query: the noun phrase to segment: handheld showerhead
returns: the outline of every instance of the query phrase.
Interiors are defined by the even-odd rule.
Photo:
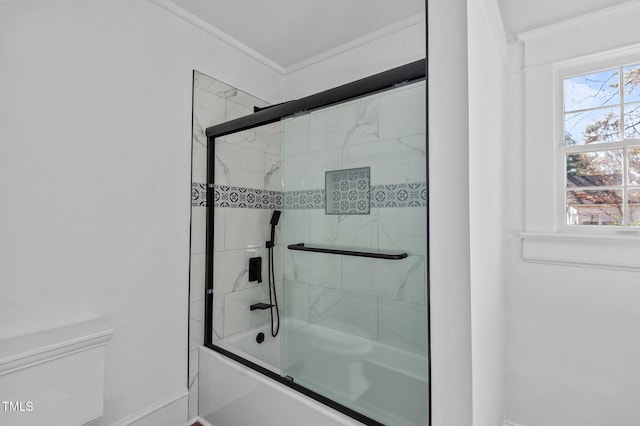
[[[271,240],[266,242],[266,247],[269,248],[274,246],[275,230],[275,228],[279,221],[281,215],[281,211],[275,210],[274,209],[270,223],[271,225]]]
[[[274,209],[270,223],[273,226],[277,225],[279,221],[281,215],[281,211],[275,210]]]

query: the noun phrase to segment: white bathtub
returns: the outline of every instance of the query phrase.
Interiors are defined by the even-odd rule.
[[[395,426],[427,425],[428,391],[428,375],[426,357],[387,345],[301,321],[289,319],[283,322],[281,332],[276,338],[271,337],[269,325],[258,327],[220,341],[217,345],[275,373],[294,377],[295,382],[375,419],[385,419]],[[333,410],[269,378],[204,347],[200,353],[200,416],[215,426],[249,424],[251,413],[245,408],[251,405],[259,406],[262,411],[275,413],[260,418],[262,425],[356,425],[360,423]],[[265,342],[258,344],[255,338],[260,331],[265,334]],[[290,413],[299,411],[302,417],[286,420]],[[312,415],[322,416],[312,422],[306,418]],[[287,413],[286,418],[280,419],[278,413]],[[274,405],[263,406],[263,399]],[[405,389],[405,394],[399,394],[397,389]],[[284,346],[284,358],[280,355]]]
[[[270,324],[266,324],[234,335],[217,342],[216,345],[222,348],[240,355],[244,358],[254,363],[270,370],[278,374],[281,372],[281,362],[280,362],[282,330],[276,337],[272,337]],[[264,341],[261,343],[257,343],[256,338],[259,333],[264,333]]]

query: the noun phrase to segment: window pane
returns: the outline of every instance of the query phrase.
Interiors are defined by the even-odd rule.
[[[564,125],[565,133],[565,146],[574,145],[583,145],[591,143],[597,143],[618,141],[620,138],[619,122],[620,122],[618,109],[607,108],[589,111],[565,114],[565,121]]]
[[[640,191],[636,190],[634,191],[629,191],[628,196],[628,207],[629,221],[628,225],[633,226],[640,226]]]
[[[640,104],[634,104],[630,105],[624,105],[624,116],[625,138],[640,138]]]
[[[640,101],[640,64],[636,64],[624,68],[624,103],[631,102]]]
[[[564,110],[568,111],[614,105],[619,104],[619,78],[617,69],[613,69],[591,74],[564,79]]]
[[[577,191],[567,191],[566,198],[566,216],[568,225],[621,225],[622,221],[622,194],[621,190],[593,190]]]
[[[622,179],[623,164],[622,159],[622,150],[609,150],[605,151],[600,151],[581,153],[574,153],[566,154],[566,184],[567,188],[574,187],[605,186],[622,185]]]
[[[631,185],[640,185],[640,147],[630,147],[628,150],[628,183]]]

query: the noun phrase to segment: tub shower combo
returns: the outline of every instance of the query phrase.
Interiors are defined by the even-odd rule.
[[[205,326],[205,347],[265,377],[302,393],[362,423],[412,426],[429,424],[428,287],[427,207],[426,62],[422,60],[314,95],[278,105],[256,108],[253,114],[207,128],[207,200]],[[218,404],[220,414],[232,398]],[[232,386],[226,393],[248,392]],[[201,359],[201,377],[208,367]]]

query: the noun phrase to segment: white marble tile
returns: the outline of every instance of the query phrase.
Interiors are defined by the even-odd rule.
[[[309,140],[310,142],[309,125],[309,114],[305,114],[283,120],[283,141],[282,154],[285,158],[291,156],[307,153],[311,151]]]
[[[196,378],[194,385],[189,389],[188,394],[188,419],[194,419],[198,414],[198,378]]]
[[[227,208],[225,236],[225,250],[232,250],[264,247],[266,242],[270,237],[270,220],[272,211],[260,209],[232,208]]]
[[[230,121],[235,119],[253,114],[253,107],[248,107],[229,100],[227,100],[225,104],[226,121]],[[236,95],[238,92],[236,89]]]
[[[249,258],[262,256],[262,266],[263,282],[265,282],[266,276],[266,249],[258,248],[253,249],[214,252],[214,295],[219,296],[240,290],[249,287],[258,286],[262,283],[252,282],[248,282],[248,272]]]
[[[325,287],[340,288],[340,256],[308,252],[302,252],[291,250],[286,250],[284,256],[284,280],[295,281]]]
[[[282,170],[284,162],[281,156],[269,154],[265,154],[264,179],[263,189],[277,191],[283,191],[283,185]]]
[[[189,328],[190,333],[189,340],[189,350],[193,350],[196,349],[203,344],[204,340],[204,300],[193,302],[191,302],[189,311],[190,323]]]
[[[226,230],[226,218],[228,209],[224,208],[213,208],[214,220],[214,251],[220,251],[224,250],[225,246]]]
[[[338,236],[338,225],[339,215],[326,215],[324,209],[314,209],[312,210],[307,210],[308,218],[308,240],[303,240],[302,242],[313,244],[318,244],[333,245],[337,244]]]
[[[309,211],[309,243],[318,244],[335,245],[366,248],[377,248],[378,244],[378,209],[372,209],[370,215],[326,215],[324,210],[313,210]]]
[[[206,245],[206,208],[202,207],[192,207],[191,212],[191,254],[196,254],[205,253]]]
[[[308,284],[291,281],[285,281],[283,297],[284,301],[283,306],[283,317],[288,318],[293,318],[308,322],[309,318],[309,286]]]
[[[426,91],[424,82],[420,82],[386,92],[379,97],[379,125],[380,139],[385,139],[403,137],[423,133],[426,131]]]
[[[194,143],[192,146],[192,182],[205,183],[207,178],[207,156],[206,147],[198,143]]]
[[[258,143],[256,137],[256,132],[255,128],[252,128],[223,136],[217,139],[220,141],[233,145],[237,146],[241,146],[261,151],[258,147]]]
[[[282,149],[284,134],[283,123],[279,121],[277,122],[268,124],[255,128],[256,136],[256,141],[258,144],[258,149],[264,152],[279,156],[282,156]]]
[[[269,310],[258,310],[250,311],[250,305],[256,303],[268,303],[268,295],[266,286],[257,286],[225,295],[225,300],[224,321],[225,325],[224,329],[225,337],[227,337],[266,322],[269,318]]]
[[[420,182],[426,182],[426,144],[425,133],[415,135],[390,139],[382,139],[376,142],[352,146],[343,150],[343,168],[371,167],[371,185],[377,185]]]
[[[405,259],[399,260],[372,259],[353,257],[345,257],[342,262],[342,273],[341,278],[342,288],[350,291],[378,296],[382,298],[404,301],[419,304],[424,304],[426,291],[425,270],[424,256],[410,256]]]
[[[230,144],[280,156],[282,149],[282,144],[283,132],[281,122],[276,122],[262,126],[245,130],[224,136],[224,141]]]
[[[394,346],[410,350],[422,354],[426,354],[427,350],[427,321],[426,308],[424,305],[420,305],[389,300],[381,299],[379,305],[379,341]]]
[[[374,141],[378,139],[378,107],[376,98],[367,98],[312,112],[310,116],[309,130],[310,134],[309,141],[310,151],[315,151],[345,147],[349,145]]]
[[[204,253],[200,253],[191,255],[190,272],[190,286],[189,290],[190,294],[190,302],[200,301],[204,299],[205,280],[206,256]]]
[[[284,254],[286,250],[287,252],[286,246],[280,245],[274,247],[273,251],[274,261],[274,271],[275,281],[281,284],[284,278],[284,274],[283,270],[284,264]],[[265,265],[268,260],[268,254],[266,249],[265,252],[263,261]],[[268,279],[268,272],[264,272],[263,280]]]
[[[369,258],[346,256],[342,259],[341,279],[342,289],[356,293],[367,294],[373,296],[378,296],[378,291],[376,283],[374,265],[383,260]]]
[[[222,123],[226,121],[226,110],[225,101],[217,96],[206,91],[196,88],[193,94],[193,129],[194,145],[197,143],[206,148],[206,141],[205,130],[209,127]]]
[[[251,110],[251,114],[253,112],[254,105],[261,108],[269,105],[264,101],[241,90],[236,89],[236,91],[226,92],[228,96],[225,97],[227,101],[240,105]]]
[[[208,77],[205,79],[201,77],[197,83],[197,87],[202,89],[224,100],[230,97],[235,95],[237,93],[237,89],[220,81]]]
[[[288,157],[284,164],[284,172],[283,176],[285,184],[284,191],[293,191],[311,189],[322,189],[325,185],[325,172],[342,168],[342,149],[332,149],[294,156]]]
[[[222,142],[216,141],[215,150],[215,184],[222,185],[261,189],[264,184],[265,170],[264,171],[265,159],[265,154],[259,151],[254,150]]]
[[[224,336],[224,320],[225,296],[214,296],[213,299],[212,337],[212,341],[215,342],[223,338]]]
[[[371,209],[370,215],[339,215],[337,225],[337,238],[334,240],[336,245],[367,248],[378,248],[378,209]]]
[[[194,87],[207,90],[205,89],[214,82],[217,81],[207,75],[196,70],[194,70],[193,76],[194,82],[193,80]]]
[[[298,210],[294,209],[284,209],[281,217],[282,229],[282,237],[283,245],[287,245],[300,243],[309,242],[309,217],[311,210],[302,209]]]
[[[378,239],[380,249],[386,249],[403,250],[410,254],[425,255],[427,242],[426,231],[426,208],[422,207],[408,207],[406,208],[382,208],[378,209]]]
[[[188,388],[190,392],[194,387],[197,388],[198,368],[198,357],[199,349],[193,349],[189,351],[189,375]]]
[[[351,334],[373,339],[377,339],[377,302],[375,297],[332,289],[309,286],[309,322]]]
[[[199,382],[198,377],[196,377],[193,384],[189,389],[188,394],[188,419],[194,419],[198,414],[198,384]]]
[[[194,71],[194,85],[195,87],[206,91],[223,99],[229,96],[237,90],[224,83],[198,71]]]

